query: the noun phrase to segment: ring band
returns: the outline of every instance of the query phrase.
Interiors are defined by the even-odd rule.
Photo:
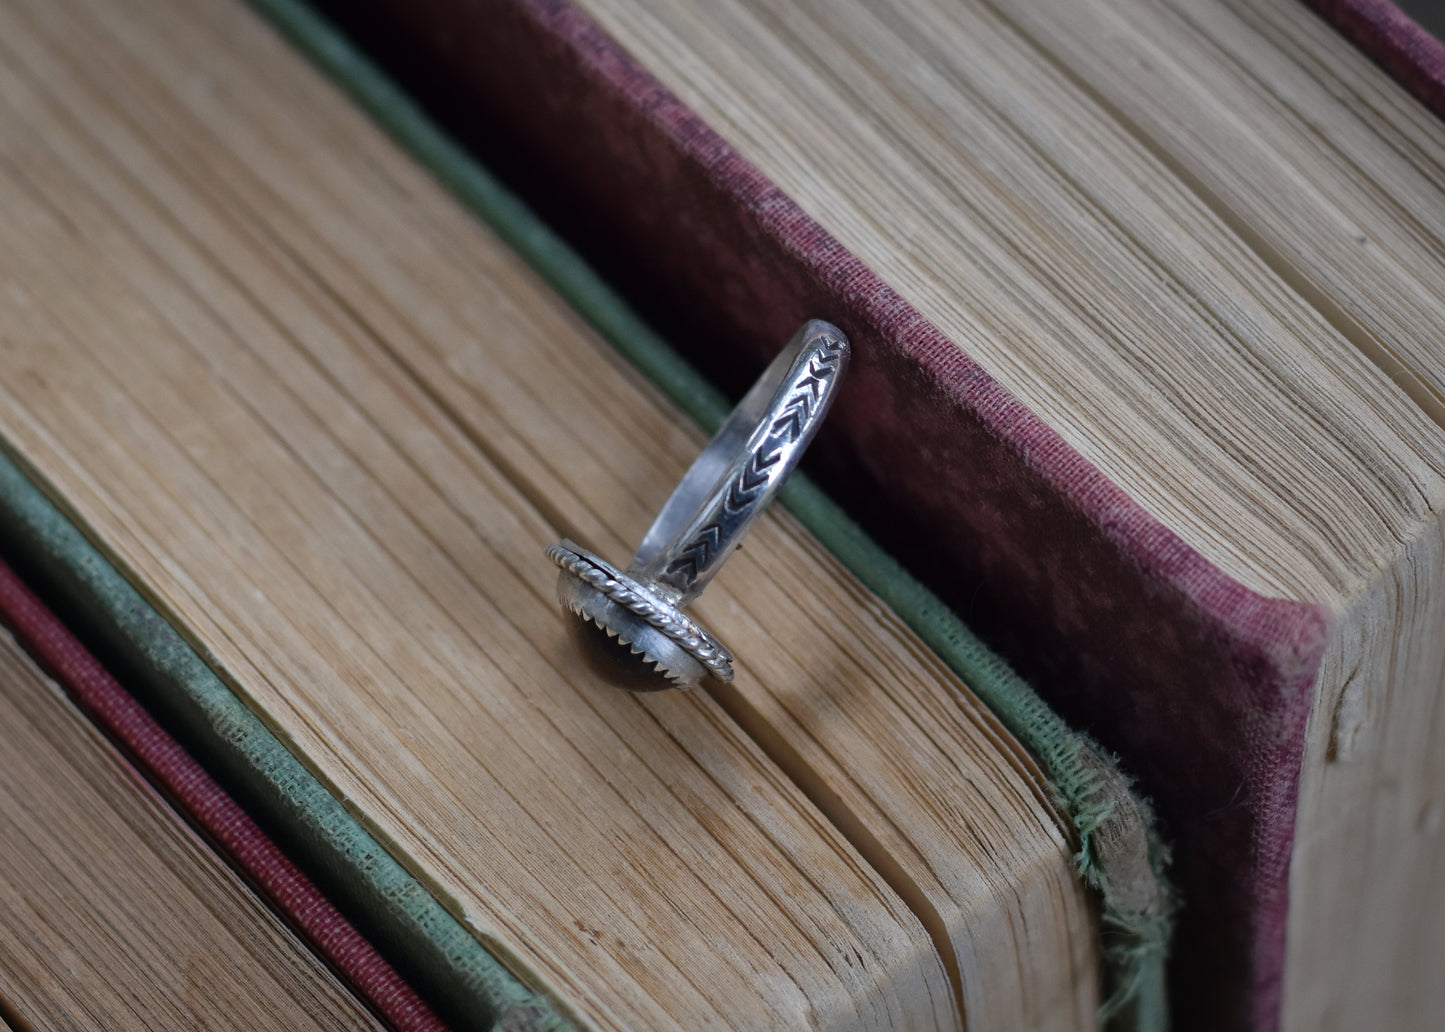
[[[609,663],[607,673],[635,690],[696,686],[708,675],[725,682],[732,679],[731,653],[711,634],[682,610],[699,596],[798,463],[829,409],[850,357],[847,337],[829,323],[813,319],[799,330],[734,409],[666,502],[625,571],[566,540],[548,547],[547,554],[559,568],[558,599],[582,624],[598,629],[626,650],[611,650],[639,661],[652,676],[630,676],[626,663]]]

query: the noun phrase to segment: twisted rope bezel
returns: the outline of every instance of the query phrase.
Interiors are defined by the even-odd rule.
[[[719,680],[732,681],[732,655],[716,638],[677,608],[649,591],[641,584],[606,561],[573,545],[570,541],[547,546],[546,554],[559,568],[599,591],[610,601],[621,605],[678,644]]]

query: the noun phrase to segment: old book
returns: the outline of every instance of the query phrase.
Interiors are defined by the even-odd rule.
[[[1187,1027],[1314,1028],[1325,1022],[1423,1027],[1438,1008],[1445,894],[1441,865],[1441,644],[1442,363],[1445,128],[1307,9],[1289,0],[1097,0],[1085,3],[812,3],[694,0],[389,4],[379,0],[345,14],[480,148],[498,156],[589,252],[723,379],[750,365],[721,341],[763,341],[822,305],[860,342],[862,390],[840,408],[831,484],[1040,684],[1046,696],[1124,755],[1162,811],[1184,902],[1171,972],[1178,1020]]]
[[[5,869],[0,876],[0,1026],[18,1032],[55,1029],[113,1032],[277,1027],[302,1030],[384,1029],[349,989],[161,799],[138,772],[110,746],[4,630],[0,630],[0,835]]]
[[[5,525],[87,628],[151,684],[152,703],[369,918],[461,1027],[718,1028],[1082,1028],[1095,1022],[1104,949],[1093,898],[1074,868],[1080,833],[1035,761],[967,687],[789,517],[769,515],[697,607],[739,654],[734,687],[638,698],[598,683],[570,644],[541,548],[563,535],[624,556],[700,447],[702,439],[503,244],[478,224],[246,8],[222,0],[0,4],[0,340],[0,434],[15,465],[2,468]]]

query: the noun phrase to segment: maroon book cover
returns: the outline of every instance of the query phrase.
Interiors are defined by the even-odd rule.
[[[1413,0],[1404,4],[1406,11],[1387,0],[1304,0],[1309,5],[1437,115],[1445,118],[1445,44],[1425,26],[1438,33],[1445,27],[1445,10],[1430,0]],[[1417,22],[1407,11],[1419,14],[1423,22]]]

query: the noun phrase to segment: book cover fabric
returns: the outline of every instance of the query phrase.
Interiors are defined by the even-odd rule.
[[[1315,10],[1437,115],[1445,117],[1445,45],[1390,0],[1304,0]]]

